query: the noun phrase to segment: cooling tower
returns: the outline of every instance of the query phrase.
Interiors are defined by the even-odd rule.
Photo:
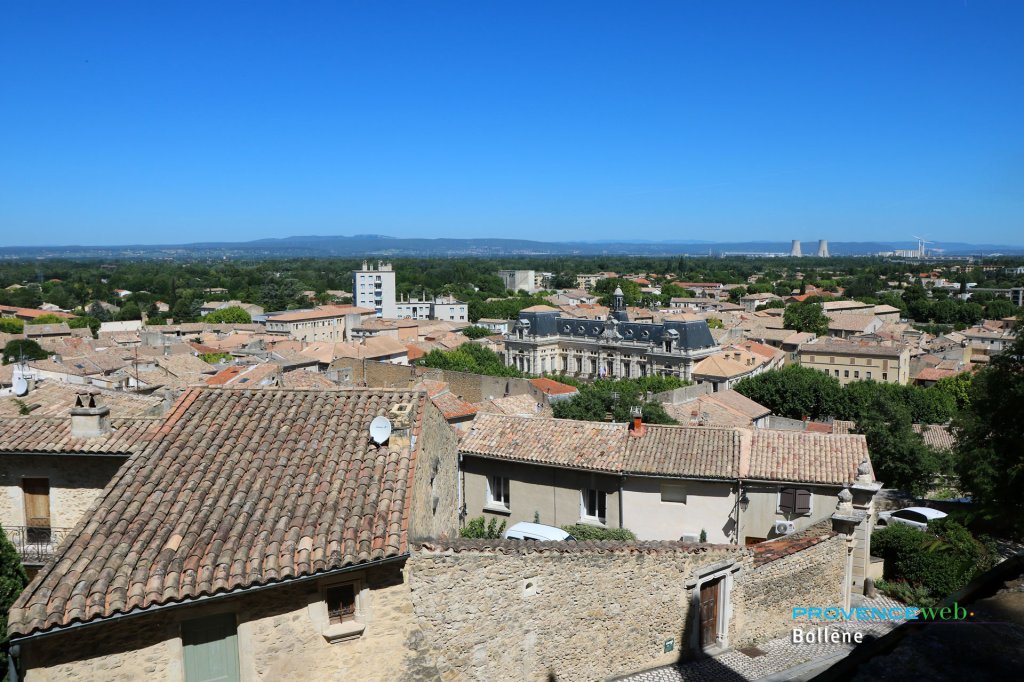
[[[801,257],[801,245],[799,240],[792,240],[790,256],[793,257]]]
[[[819,240],[818,245],[817,252],[817,256],[820,257],[825,258],[829,257],[828,244],[828,240]]]

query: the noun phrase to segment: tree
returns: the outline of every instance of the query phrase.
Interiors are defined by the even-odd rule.
[[[784,326],[789,329],[793,329],[799,332],[809,332],[819,336],[828,335],[829,318],[824,314],[822,306],[817,303],[802,303],[796,302],[787,306],[784,313]]]
[[[142,320],[142,311],[138,304],[132,301],[129,301],[124,304],[117,316],[118,321],[123,321]]]
[[[20,361],[22,357],[28,360],[39,360],[47,358],[49,355],[36,341],[29,339],[15,339],[8,342],[3,351],[3,364],[6,365],[11,363]]]
[[[503,519],[499,525],[497,519],[492,517],[489,522],[482,515],[469,521],[460,531],[460,536],[466,538],[493,539],[501,538],[506,527],[507,522]]]
[[[252,318],[248,312],[242,308],[237,306],[230,306],[215,310],[204,317],[204,321],[213,324],[222,324],[226,323],[233,324],[248,324],[252,322]]]
[[[68,325],[70,329],[89,328],[93,336],[95,337],[99,330],[102,324],[100,320],[94,317],[88,316],[78,316],[68,321]]]
[[[86,310],[87,315],[101,321],[111,321],[111,316],[109,311],[97,302],[93,302]]]
[[[970,404],[970,392],[973,376],[968,372],[962,372],[954,376],[944,377],[938,381],[933,388],[937,391],[944,393],[952,397],[955,402],[957,411],[961,411],[967,408]]]
[[[676,423],[659,402],[647,399],[648,394],[653,394],[687,385],[687,382],[674,377],[641,377],[635,379],[601,380],[578,386],[578,393],[569,400],[557,402],[553,406],[553,413],[556,418],[584,420],[589,421],[605,421],[610,412],[614,421],[626,422],[631,420],[633,407],[641,407],[642,419],[645,423],[663,424],[672,424]]]
[[[795,419],[827,417],[836,414],[841,398],[841,388],[839,380],[822,372],[797,365],[789,365],[780,370],[766,372],[741,380],[734,389],[754,401],[771,409],[773,413]]]
[[[28,577],[16,549],[7,537],[6,533],[0,526],[0,617],[3,628],[0,641],[0,669],[6,677],[8,667],[6,646],[7,636],[8,615],[10,608],[29,582]]]
[[[432,350],[423,357],[416,361],[416,365],[445,370],[466,372],[485,375],[509,377],[520,377],[524,375],[515,368],[506,365],[500,356],[492,350],[476,344],[466,343],[451,351]]]
[[[24,321],[16,318],[0,318],[0,333],[19,334],[23,333],[24,329]]]
[[[477,339],[492,335],[495,333],[486,327],[476,326],[471,326],[462,330],[463,335],[470,339]]]
[[[640,285],[633,281],[621,278],[606,278],[598,281],[595,285],[592,292],[596,295],[600,295],[599,302],[603,305],[610,306],[613,302],[613,293],[617,288],[621,288],[624,296],[624,301],[627,306],[633,306],[639,304],[643,298]]]
[[[990,365],[975,374],[969,390],[969,403],[954,421],[956,469],[963,487],[971,493],[974,502],[987,518],[1002,521],[1015,536],[1024,536],[1024,461],[1024,418],[1024,350],[1024,329],[1018,324],[1018,337],[1010,348],[992,358]]]
[[[66,319],[53,314],[45,314],[28,321],[27,324],[32,325],[57,324],[64,323]]]
[[[1020,310],[1008,300],[1004,298],[996,298],[984,305],[985,309],[985,319],[1001,319],[1017,315]]]

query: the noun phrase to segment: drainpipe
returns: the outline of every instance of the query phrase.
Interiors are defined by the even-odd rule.
[[[20,645],[14,644],[9,646],[8,653],[8,672],[7,679],[11,682],[19,682],[18,667],[17,661],[20,655]]]
[[[462,527],[466,514],[465,504],[463,499],[464,489],[464,473],[462,465],[463,461],[463,456],[461,452],[458,453],[457,475],[458,497],[458,508],[459,526]]]
[[[623,501],[625,476],[621,476],[620,481],[618,498],[619,516],[619,529],[624,528],[624,506]]]
[[[742,538],[740,525],[741,521],[741,505],[740,501],[743,494],[742,479],[737,478],[737,492],[735,505],[736,523],[736,545],[740,544]]]

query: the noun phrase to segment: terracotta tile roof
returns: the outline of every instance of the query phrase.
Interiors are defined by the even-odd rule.
[[[832,434],[849,434],[854,433],[855,425],[855,421],[841,420],[836,419],[832,423]]]
[[[750,547],[754,554],[754,565],[757,567],[810,548],[829,540],[838,534],[831,530],[831,519],[825,519],[798,533],[759,543]]]
[[[32,418],[60,417],[69,419],[70,410],[75,404],[76,394],[82,391],[84,387],[51,380],[42,380],[26,395],[20,398],[12,396],[0,397],[0,417],[16,417],[21,415],[19,401],[32,408],[30,414]],[[100,390],[89,386],[89,390],[99,395],[104,405],[110,407],[112,418],[131,418],[147,416],[158,416],[163,413],[163,399],[155,396],[115,391]]]
[[[532,385],[547,395],[557,395],[577,393],[578,391],[575,387],[544,377],[540,377],[529,380]]]
[[[488,457],[598,471],[617,471],[621,470],[622,454],[627,434],[624,426],[599,422],[536,418],[478,413],[471,428],[459,445],[464,453]]]
[[[950,429],[943,425],[939,424],[930,424],[926,425],[918,424],[913,424],[914,431],[922,435],[925,444],[939,450],[953,450],[955,443],[955,438]]]
[[[715,478],[736,478],[740,475],[741,456],[744,449],[749,450],[749,432],[740,429],[701,427],[662,426],[647,424],[641,437],[627,437],[623,468],[626,474],[646,474],[669,475]]]
[[[925,367],[918,372],[914,379],[920,381],[937,381],[943,378],[954,376],[960,373],[958,370],[952,369],[940,369],[937,367]]]
[[[337,389],[339,386],[322,373],[302,370],[296,370],[283,373],[280,378],[280,385],[285,388],[300,389]]]
[[[825,355],[829,354],[886,357],[899,357],[908,347],[904,345],[895,345],[873,344],[821,339],[813,343],[804,344],[799,351],[801,355],[806,354]]]
[[[346,391],[232,390],[197,388],[184,393],[145,449],[131,457],[53,559],[23,592],[9,612],[10,634],[21,635],[212,594],[253,587],[407,553],[409,486],[416,456],[407,447],[376,450],[365,437],[371,420],[399,403],[412,403],[414,431],[420,430],[424,393],[375,389]]]
[[[559,312],[557,308],[545,305],[535,305],[522,309],[521,312]]]
[[[114,454],[126,456],[141,448],[150,429],[160,424],[161,420],[153,418],[111,419],[112,431],[106,435],[88,438],[71,437],[71,417],[57,418],[38,418],[30,416],[0,419],[0,452]]]
[[[254,365],[238,365],[227,367],[213,376],[206,379],[206,383],[210,385],[251,386],[272,384],[280,372],[280,367],[274,363],[263,363]]]
[[[841,485],[854,481],[857,476],[857,469],[860,463],[869,457],[866,439],[863,435],[838,435],[779,430],[757,429],[753,431],[749,470],[744,477],[762,480],[776,480]]]
[[[477,413],[478,409],[476,406],[463,400],[451,392],[447,391],[431,397],[433,403],[443,414],[446,420],[468,417]]]
[[[271,316],[267,318],[267,322],[289,322],[324,319],[340,317],[353,314],[369,314],[374,312],[373,310],[352,306],[332,306],[328,305],[319,307],[311,311],[299,311]]]
[[[730,389],[706,395],[708,399],[721,404],[746,416],[752,420],[766,416],[771,414],[771,410],[764,406],[736,391]]]
[[[464,454],[568,468],[619,473],[710,478],[737,478],[842,485],[855,480],[859,464],[868,457],[866,438],[861,435],[831,435],[791,431],[718,427],[645,425],[641,436],[633,435],[624,424],[488,414],[481,409],[459,447]]]
[[[520,394],[486,400],[478,404],[479,412],[483,412],[495,414],[515,415],[525,417],[539,417],[552,418],[552,409],[549,405],[539,402],[530,395],[526,394]]]

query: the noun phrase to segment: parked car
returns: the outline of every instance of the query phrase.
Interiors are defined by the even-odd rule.
[[[514,539],[538,541],[574,541],[575,539],[571,534],[557,527],[534,523],[526,522],[519,522],[510,527],[504,532],[503,537],[507,539]]]
[[[878,517],[877,526],[882,527],[889,525],[891,523],[898,523],[914,527],[922,530],[927,528],[929,522],[946,517],[946,513],[935,509],[924,507],[909,507],[900,510],[880,513]]]

